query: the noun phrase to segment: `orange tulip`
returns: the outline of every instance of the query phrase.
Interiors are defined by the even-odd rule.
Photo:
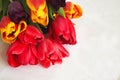
[[[31,13],[30,17],[31,15],[31,20],[36,23],[43,24],[41,25],[47,26],[48,24],[48,20],[49,22],[48,17],[48,11],[46,3],[46,0],[26,0],[27,2],[28,7],[30,8]]]
[[[1,21],[0,24],[1,38],[2,36],[3,41],[5,41],[7,43],[13,43],[16,39],[16,38],[19,34],[19,33],[24,31],[26,29],[27,25],[25,21],[20,21],[19,24],[14,24],[16,23],[12,22],[8,16],[4,16]]]
[[[72,3],[73,2],[66,2],[66,6],[64,8],[65,13],[68,18],[78,18],[82,16],[82,10],[80,6]]]

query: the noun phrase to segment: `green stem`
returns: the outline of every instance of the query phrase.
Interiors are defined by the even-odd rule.
[[[37,23],[35,25],[41,33],[43,33],[41,29]]]

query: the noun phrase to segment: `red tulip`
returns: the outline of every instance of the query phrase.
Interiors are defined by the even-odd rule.
[[[73,24],[70,19],[66,18],[64,18],[61,16],[57,16],[55,20],[52,21],[49,31],[49,36],[53,39],[59,42],[59,43],[66,44],[76,44],[76,35],[75,30]]]
[[[45,39],[43,42],[39,43],[38,48],[39,55],[41,55],[41,57],[39,57],[39,59],[41,62],[42,66],[48,68],[51,64],[52,63],[53,64],[58,63],[62,63],[62,58],[69,56],[69,54],[67,50],[60,44],[54,41],[49,39]]]
[[[24,32],[20,33],[17,40],[12,44],[11,45],[8,50],[7,53],[9,66],[10,65],[14,67],[16,67],[22,65],[30,64],[34,65],[38,63],[39,62],[38,57],[39,55],[37,51],[37,43],[43,40],[44,38],[44,37],[36,28],[32,26],[28,26],[26,30]]]
[[[37,54],[37,49],[36,51],[35,46],[29,45],[22,43],[18,40],[14,42],[10,47],[7,52],[8,60],[9,65],[13,66],[14,67],[20,66],[21,65],[25,65],[29,63],[30,64],[37,64],[38,63]]]
[[[20,41],[22,41],[24,43],[32,44],[36,44],[38,42],[42,41],[44,39],[44,35],[41,33],[40,32],[38,29],[33,26],[29,25],[31,26],[27,26],[29,27],[25,30],[27,31],[25,31],[20,34],[19,35],[18,37]]]

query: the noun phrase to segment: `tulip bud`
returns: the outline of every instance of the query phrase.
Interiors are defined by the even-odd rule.
[[[22,20],[26,20],[28,16],[27,14],[20,3],[17,1],[12,2],[10,5],[9,3],[8,10],[8,14],[10,18],[13,22],[18,23]]]
[[[49,21],[48,14],[48,8],[47,7],[46,0],[26,0],[26,2],[29,8],[31,13],[30,14],[31,20],[35,23],[37,23],[41,24],[46,27],[47,26]]]
[[[55,20],[52,21],[49,29],[49,33],[48,33],[50,38],[54,39],[55,40],[60,43],[65,44],[76,44],[76,34],[74,26],[71,20],[67,18],[63,18],[63,17],[58,15]]]
[[[47,0],[47,2],[51,4],[54,8],[56,10],[57,10],[61,7],[65,7],[66,3],[64,2],[67,0]]]

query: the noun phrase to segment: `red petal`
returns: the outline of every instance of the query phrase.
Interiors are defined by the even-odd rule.
[[[33,65],[38,64],[38,53],[35,47],[36,46],[32,46],[31,44],[30,49],[30,53],[31,51],[30,56],[30,58],[29,63]]]
[[[44,59],[46,60],[41,61],[41,65],[46,68],[50,67],[50,60],[48,59]]]
[[[7,51],[8,58],[8,62],[11,66],[16,67],[20,65],[21,64],[18,59],[18,56],[22,54],[22,52],[23,54],[26,47],[26,45],[20,43],[20,41],[16,40],[18,41],[16,41],[12,44],[11,45]]]
[[[57,60],[58,58],[58,54],[57,53],[53,53],[50,57],[50,60]]]
[[[38,64],[39,61],[32,53],[29,60],[29,62],[31,65],[35,65]]]
[[[62,44],[56,43],[56,45],[58,48],[58,49],[61,53],[63,57],[65,57],[69,56],[69,52],[61,45]]]
[[[46,53],[47,57],[53,53],[54,53],[55,49],[55,47],[53,43],[50,39],[45,39],[46,43],[47,52]]]
[[[57,58],[59,59],[55,60],[52,60],[52,64],[54,65],[56,63],[61,64],[62,63],[62,59]]]
[[[40,59],[41,57],[42,59],[40,60],[42,60],[46,57],[44,56],[49,57],[53,52],[54,54],[55,48],[55,47],[50,39],[45,39],[43,42],[39,43],[38,50]]]
[[[44,60],[45,59],[46,47],[44,40],[43,42],[39,43],[38,46],[38,53],[39,55],[38,56],[39,60]]]
[[[5,28],[8,24],[10,21],[10,20],[9,16],[3,16],[3,17],[0,23],[0,28]]]
[[[22,53],[23,53],[24,49],[25,51],[26,45],[27,44],[20,44],[22,43],[18,40],[17,40],[12,44],[11,45],[8,50],[7,53],[8,54],[14,54],[18,55]]]
[[[32,26],[28,26],[25,32],[24,32],[19,35],[19,39],[22,41],[24,41],[28,43],[35,44],[38,42],[42,41],[44,38],[43,34],[41,33],[40,32],[36,27]]]
[[[20,64],[25,65],[29,63],[30,51],[28,45],[24,51],[22,51],[24,52],[19,55],[18,56],[18,60]]]
[[[69,24],[70,36],[71,34],[70,39],[70,44],[76,44],[76,34],[75,29],[70,19],[67,20]]]
[[[37,38],[43,38],[43,34],[41,33],[40,32],[36,27],[30,25],[27,27],[26,34],[27,34],[36,39]]]
[[[33,55],[37,58],[38,58],[38,54],[39,56],[37,49],[38,48],[34,45],[30,45],[30,49]]]
[[[14,54],[9,54],[8,57],[8,61],[9,65],[13,67],[17,67],[20,66],[19,61],[18,63],[17,56]]]
[[[53,30],[55,33],[53,34],[56,34],[58,36],[63,34],[64,36],[64,33],[69,33],[68,24],[66,22],[66,18],[60,17],[62,16],[57,16],[56,18],[52,23]]]

